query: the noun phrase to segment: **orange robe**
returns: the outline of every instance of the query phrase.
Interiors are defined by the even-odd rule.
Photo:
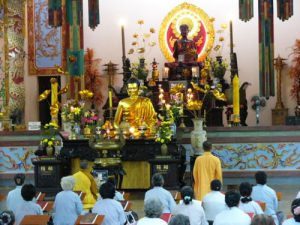
[[[84,199],[83,200],[83,207],[84,209],[88,209],[93,208],[94,204],[96,203],[97,197],[97,189],[96,184],[93,177],[92,176],[88,171],[86,171],[82,170],[84,171],[79,171],[73,175],[73,176],[75,180],[75,185],[73,189],[73,191],[80,191],[85,193],[86,194]]]
[[[210,186],[211,181],[215,179],[219,179],[222,183],[222,171],[220,159],[212,155],[211,152],[204,152],[203,156],[198,156],[195,162],[193,172],[194,182],[194,186],[195,198],[198,200],[202,200],[203,198],[207,193],[211,191]]]

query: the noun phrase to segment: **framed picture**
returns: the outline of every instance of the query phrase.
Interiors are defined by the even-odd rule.
[[[94,177],[102,183],[106,182],[108,178],[108,170],[99,170],[95,169],[94,171],[93,169],[93,173]]]
[[[48,25],[48,0],[28,0],[27,6],[28,12],[28,47],[29,75],[46,75],[57,74],[57,70],[56,65],[64,68],[66,63],[65,62],[66,58],[64,48],[65,50],[65,29],[63,29],[65,26],[63,19],[63,24],[61,27],[53,28]]]

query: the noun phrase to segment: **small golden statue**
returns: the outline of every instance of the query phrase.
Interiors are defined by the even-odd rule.
[[[127,90],[129,97],[121,100],[118,105],[114,120],[114,127],[118,129],[124,127],[132,127],[138,130],[142,126],[147,126],[147,131],[145,132],[145,136],[148,137],[153,133],[155,125],[157,121],[157,116],[151,101],[149,98],[139,96],[139,85],[140,87],[139,81],[135,78],[131,77],[127,82]]]

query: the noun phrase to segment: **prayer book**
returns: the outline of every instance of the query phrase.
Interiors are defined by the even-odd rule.
[[[172,215],[170,214],[172,213],[163,213],[160,217],[161,219],[168,223],[169,223],[170,220]]]
[[[43,201],[45,197],[45,193],[39,192],[38,194],[37,192],[36,199],[37,203],[39,201]]]

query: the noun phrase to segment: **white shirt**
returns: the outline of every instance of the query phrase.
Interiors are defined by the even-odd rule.
[[[300,222],[297,222],[293,219],[295,218],[291,218],[286,220],[281,224],[284,225],[300,225]]]
[[[124,225],[124,224],[126,221],[125,213],[121,204],[121,203],[113,199],[99,199],[94,206],[92,210],[92,213],[96,213],[100,215],[104,215],[104,220],[102,224],[103,225]]]
[[[206,225],[208,224],[206,220],[205,214],[201,204],[201,201],[195,200],[193,199],[190,203],[186,205],[183,201],[179,201],[181,202],[176,206],[175,207],[172,213],[174,215],[181,214],[189,217],[190,223],[190,225]]]
[[[159,218],[152,218],[145,217],[141,218],[139,221],[138,219],[137,225],[167,225],[167,223],[163,220]]]
[[[297,194],[296,198],[294,199],[299,198],[300,198],[300,190]]]
[[[15,214],[16,208],[17,206],[24,201],[21,195],[21,190],[22,186],[16,186],[16,188],[12,190],[8,193],[6,202],[7,206],[7,209],[13,211]]]
[[[80,198],[77,194],[72,191],[62,191],[57,194],[55,198],[54,207],[54,212],[53,217],[54,215],[54,219],[53,221],[55,225],[74,225],[75,222],[77,218],[81,213],[83,211],[83,207]]]
[[[163,212],[164,213],[171,213],[175,207],[176,205],[176,203],[171,193],[162,187],[153,187],[153,188],[149,190],[145,193],[145,197],[144,201],[151,198],[158,198],[162,203],[164,207]]]
[[[266,203],[266,205],[265,214],[270,215],[276,215],[276,212],[278,208],[278,202],[276,194],[276,192],[271,188],[266,185],[262,185],[258,184],[257,185],[253,187],[252,193],[251,196],[254,201],[261,201]]]
[[[202,202],[202,203],[205,214],[208,221],[214,221],[215,218],[217,214],[228,208],[225,202],[225,195],[223,194],[219,191],[212,191],[205,195]]]
[[[246,203],[242,203],[240,200],[239,208],[246,213],[254,213],[254,215],[260,214],[264,214],[259,204],[256,202],[252,200],[252,201]]]
[[[214,221],[213,225],[249,225],[251,224],[251,220],[250,216],[243,212],[243,211],[236,207],[231,207],[233,208],[228,208],[228,209],[223,211],[216,216]]]
[[[41,206],[36,203],[32,201],[26,201],[22,200],[24,201],[16,207],[16,211],[15,216],[16,225],[19,225],[25,215],[43,215],[43,212]]]

